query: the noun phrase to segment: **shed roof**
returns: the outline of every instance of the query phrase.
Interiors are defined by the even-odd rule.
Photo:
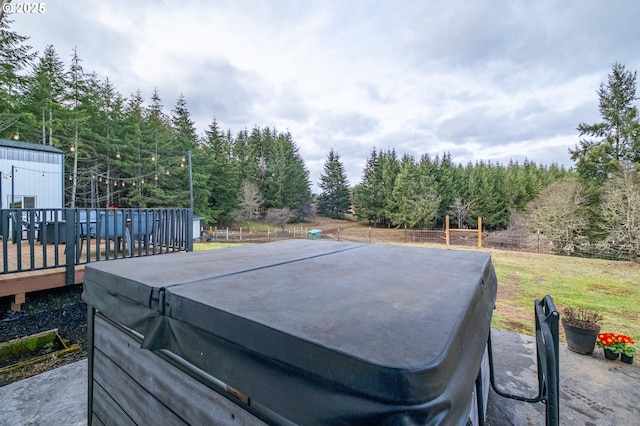
[[[49,145],[39,144],[29,142],[4,139],[0,139],[0,147],[6,147],[19,149],[23,149],[35,151],[41,151],[62,154],[64,154],[64,151]]]

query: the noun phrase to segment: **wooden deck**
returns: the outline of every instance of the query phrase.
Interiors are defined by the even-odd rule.
[[[53,244],[43,245],[37,242],[33,244],[33,248],[25,239],[19,248],[10,241],[7,245],[7,271],[13,271],[24,270],[20,272],[11,272],[0,274],[0,298],[11,297],[11,310],[20,311],[27,293],[66,286],[66,247],[63,243],[57,246]],[[82,284],[84,275],[84,263],[87,263],[86,245],[77,263],[82,263],[75,266],[74,284]],[[98,261],[95,241],[92,241],[90,248],[91,261]],[[0,243],[0,271],[5,271],[3,245]],[[103,261],[108,249],[103,241],[99,249]],[[109,247],[110,257],[114,258],[114,246],[112,242]],[[20,262],[18,262],[18,251],[20,255]],[[138,253],[134,249],[134,256]]]

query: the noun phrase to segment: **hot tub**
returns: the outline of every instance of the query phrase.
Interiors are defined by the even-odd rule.
[[[476,424],[486,404],[486,347],[496,295],[496,279],[489,253],[306,240],[288,241],[193,253],[183,253],[96,263],[86,265],[83,298],[89,307],[89,424],[111,424],[234,424],[375,425]],[[481,397],[476,396],[477,379],[485,383]]]

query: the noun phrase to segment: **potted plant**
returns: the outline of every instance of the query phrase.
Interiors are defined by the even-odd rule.
[[[603,319],[599,313],[587,310],[582,308],[578,309],[567,307],[563,311],[562,325],[564,329],[568,347],[572,351],[581,354],[589,355],[593,352],[598,335],[600,331],[600,327],[599,322]]]
[[[629,364],[633,364],[633,357],[637,354],[638,350],[633,346],[634,342],[631,337],[621,334],[607,332],[599,334],[597,346],[603,348],[606,359],[613,360],[617,359],[619,355],[622,361]]]
[[[633,364],[633,359],[636,354],[637,354],[638,350],[637,348],[631,345],[627,344],[623,349],[621,355],[621,361],[629,364]],[[633,343],[633,340],[631,340],[631,343]]]
[[[606,332],[608,333],[600,333],[598,336],[597,346],[603,349],[604,353],[606,359],[613,360],[617,359],[621,352],[623,347],[619,340],[619,335],[614,333]]]

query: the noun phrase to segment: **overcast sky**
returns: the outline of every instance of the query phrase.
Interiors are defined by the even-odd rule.
[[[640,69],[640,1],[596,1],[434,0],[357,1],[353,0],[241,1],[126,1],[48,0],[40,15],[13,14],[11,29],[30,38],[28,42],[40,53],[51,43],[67,66],[75,46],[85,71],[95,71],[102,80],[108,77],[126,98],[139,89],[147,101],[156,87],[168,113],[182,92],[200,134],[216,118],[221,128],[236,134],[240,129],[267,126],[291,132],[309,171],[314,190],[331,147],[341,156],[351,186],[360,182],[365,163],[374,147],[413,155],[450,153],[455,163],[482,160],[507,163],[510,159],[573,166],[567,150],[578,142],[577,124],[599,121],[597,90],[616,61],[634,71]]]

